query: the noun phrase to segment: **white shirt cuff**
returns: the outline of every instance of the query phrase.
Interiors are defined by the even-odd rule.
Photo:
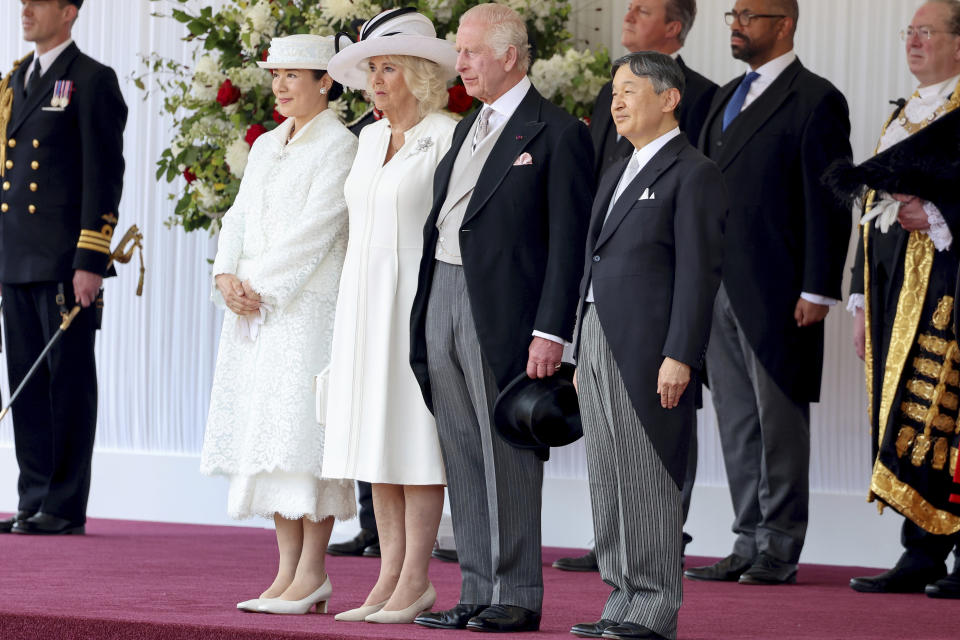
[[[563,345],[567,345],[566,341],[559,337],[554,335],[545,333],[535,330],[531,333],[535,337],[539,337]]]
[[[856,315],[857,311],[865,308],[865,294],[856,293],[854,294],[850,294],[846,308],[852,315]]]
[[[816,294],[805,292],[801,292],[801,298],[815,304],[827,306],[832,306],[837,304],[839,300]]]
[[[925,200],[923,208],[927,215],[930,227],[925,231],[933,242],[937,251],[944,251],[949,249],[952,244],[952,235],[939,209],[931,202]]]

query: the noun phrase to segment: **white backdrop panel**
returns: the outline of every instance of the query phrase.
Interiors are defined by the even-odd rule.
[[[136,223],[146,232],[147,283],[143,299],[134,298],[136,267],[121,267],[119,278],[108,283],[104,328],[97,345],[101,392],[97,446],[101,450],[196,454],[201,446],[220,319],[209,301],[209,259],[216,246],[204,233],[186,234],[163,226],[174,206],[166,197],[176,187],[154,180],[155,161],[170,136],[171,120],[160,115],[161,97],[154,92],[144,99],[129,77],[140,69],[138,55],[155,52],[187,61],[191,48],[180,40],[185,30],[177,22],[149,17],[157,5],[146,0],[87,0],[75,29],[75,39],[82,50],[116,69],[130,113],[125,136],[126,175],[119,226]],[[905,66],[897,30],[908,22],[917,3],[900,0],[809,0],[802,2],[797,50],[805,65],[832,80],[847,96],[851,111],[854,153],[859,160],[869,155],[891,99],[911,93],[913,82]],[[862,368],[850,345],[850,320],[837,308],[827,320],[827,349],[822,402],[813,409],[812,486],[820,492],[864,493],[869,469]],[[721,84],[743,71],[743,66],[729,57],[728,33],[720,15],[732,6],[731,0],[701,0],[698,19],[682,53],[690,65]],[[581,41],[605,43],[614,54],[619,53],[620,22],[625,1],[574,0],[575,29]],[[722,485],[725,479],[712,409],[700,411],[700,483]],[[16,3],[10,3],[0,24],[0,59],[4,66],[30,50],[21,39]],[[582,443],[555,452],[546,472],[550,477],[585,478]],[[0,426],[0,443],[12,441],[9,420]],[[4,398],[8,398],[4,369],[0,376]]]

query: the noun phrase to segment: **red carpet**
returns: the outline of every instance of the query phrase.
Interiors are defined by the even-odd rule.
[[[87,525],[88,536],[51,538],[0,535],[0,640],[182,640],[289,640],[306,638],[340,640],[371,638],[448,640],[479,639],[480,633],[432,630],[412,625],[381,625],[335,622],[332,615],[276,616],[238,612],[234,603],[257,595],[273,578],[275,547],[273,531],[242,528],[94,520]],[[797,586],[761,587],[684,581],[685,599],[680,618],[679,638],[683,640],[783,640],[826,639],[943,640],[959,638],[960,602],[931,600],[922,595],[871,595],[855,593],[846,586],[850,576],[876,573],[869,569],[803,565]],[[597,619],[608,589],[595,574],[571,574],[550,568],[550,563],[571,550],[544,549],[545,596],[542,630],[539,634],[503,634],[493,638],[568,639],[571,624]],[[375,578],[379,563],[374,558],[329,558],[328,568],[335,589],[329,610],[334,613],[359,605]],[[459,573],[455,565],[434,561],[430,576],[439,594],[438,607],[451,607],[458,599]],[[690,558],[695,565],[704,559]]]

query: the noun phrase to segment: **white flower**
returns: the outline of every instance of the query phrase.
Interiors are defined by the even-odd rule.
[[[219,88],[222,83],[226,78],[226,75],[220,71],[219,64],[215,58],[209,55],[202,55],[196,62],[194,74],[191,83],[191,94],[196,98],[203,101],[212,101],[216,99]]]
[[[250,148],[243,136],[239,136],[225,149],[225,158],[226,162],[229,166],[231,172],[237,179],[242,178],[247,163]]]
[[[250,6],[243,12],[240,27],[242,49],[246,55],[255,54],[257,49],[264,40],[268,40],[273,37],[278,22],[273,14],[271,6],[268,0],[257,0],[257,2]],[[246,44],[249,39],[249,45]]]
[[[199,206],[207,211],[217,211],[220,204],[220,199],[212,185],[208,185],[202,180],[198,179],[193,182],[191,186],[198,196]]]
[[[343,98],[339,98],[336,100],[328,103],[328,108],[336,114],[341,121],[344,121],[348,114],[348,104]]]
[[[440,22],[449,22],[452,17],[453,8],[455,4],[454,0],[427,0],[427,5],[433,13],[436,20]]]
[[[221,74],[221,73],[217,59],[210,55],[206,54],[199,57],[200,58],[196,61],[195,70],[195,74],[203,74],[213,76]]]
[[[245,93],[255,88],[266,88],[271,86],[271,77],[270,73],[258,67],[248,66],[237,67],[227,70],[227,74],[233,85]]]
[[[322,13],[330,22],[336,22],[347,23],[356,18],[368,18],[380,12],[380,7],[369,2],[369,0],[326,0],[322,5]]]

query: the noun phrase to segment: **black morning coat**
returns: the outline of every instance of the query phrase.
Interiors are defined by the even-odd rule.
[[[682,486],[696,414],[696,385],[709,338],[714,300],[720,281],[724,226],[727,211],[727,193],[720,170],[679,134],[655,154],[622,193],[607,216],[609,203],[629,159],[622,159],[603,175],[594,203],[588,235],[580,293],[583,301],[592,280],[595,308],[633,406],[656,451],[678,487]],[[659,370],[666,356],[691,366],[692,379],[675,409],[662,409],[657,388]]]
[[[829,81],[808,71],[797,59],[786,68],[767,89],[721,132],[724,108],[744,76],[737,77],[717,91],[700,138],[700,150],[716,162],[724,176],[731,205],[726,228],[722,280],[740,326],[763,366],[784,392],[796,402],[814,402],[819,399],[824,345],[824,322],[799,328],[793,316],[801,291],[840,300],[842,276],[852,225],[852,213],[820,181],[827,167],[838,158],[851,158],[849,115],[845,98]]]
[[[572,340],[582,265],[581,258],[593,194],[593,153],[587,128],[575,118],[546,100],[532,86],[504,127],[480,175],[461,225],[459,240],[468,293],[482,352],[502,389],[526,368],[533,329],[568,340]],[[427,362],[425,323],[433,275],[438,232],[435,224],[445,199],[454,162],[478,113],[474,113],[456,125],[451,149],[441,161],[435,173],[433,206],[424,228],[424,250],[411,317],[411,364],[428,407],[433,408]],[[532,164],[514,165],[522,153],[530,153]]]

